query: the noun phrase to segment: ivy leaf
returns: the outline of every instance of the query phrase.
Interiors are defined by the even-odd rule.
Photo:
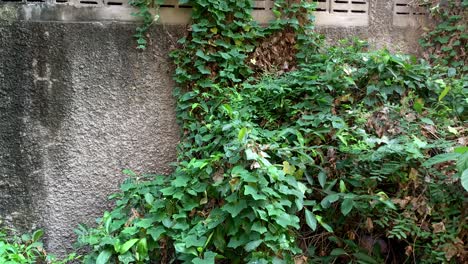
[[[195,235],[188,235],[184,240],[185,244],[187,245],[184,245],[188,248],[193,246],[198,247],[203,247],[206,241],[207,241],[207,237],[203,236],[199,238]]]
[[[150,218],[146,218],[141,220],[140,220],[137,222],[136,222],[135,226],[140,227],[146,229],[147,229],[151,226],[153,225],[154,221],[155,220]]]
[[[435,39],[435,40],[442,44],[447,44],[450,38],[450,36],[441,36],[436,38]]]
[[[424,107],[424,103],[423,99],[419,98],[416,98],[413,105],[413,108],[416,112],[421,113],[422,113]]]
[[[188,182],[191,180],[187,175],[179,175],[173,180],[171,185],[175,187],[187,187]]]
[[[335,194],[331,194],[325,197],[321,202],[321,204],[323,208],[327,208],[333,203],[339,200],[340,196],[340,194],[336,193]]]
[[[294,173],[296,170],[295,166],[289,164],[289,162],[285,161],[283,161],[283,170],[285,174],[294,175]]]
[[[263,233],[267,232],[267,228],[262,225],[260,221],[259,223],[258,221],[254,223],[251,228],[252,231],[255,231],[261,234],[263,234]]]
[[[243,245],[249,241],[248,237],[244,234],[239,237],[231,237],[231,238],[227,246],[231,248],[236,248],[242,245]]]
[[[224,205],[221,209],[222,210],[229,213],[234,219],[243,209],[247,208],[247,204],[245,200],[240,200],[239,202],[235,203],[228,203]]]
[[[247,252],[250,252],[256,249],[263,241],[261,240],[255,240],[253,241],[252,241],[246,244],[244,248]]]
[[[336,248],[334,249],[330,252],[330,256],[336,256],[347,255],[347,253],[344,249],[340,248]]]
[[[43,230],[39,229],[40,230],[35,231],[32,236],[32,241],[36,242],[37,241],[42,237],[44,233]]]
[[[200,73],[207,75],[210,75],[211,73],[212,72],[203,65],[199,65],[198,67],[197,65],[197,69],[198,69]]]
[[[208,251],[204,253],[204,255],[203,259],[199,258],[198,257],[192,260],[192,263],[195,264],[214,264],[215,262],[215,258],[217,255],[216,253],[209,251]]]
[[[238,134],[238,140],[241,142],[243,142],[247,133],[247,129],[248,128],[244,127],[241,129],[240,130]]]
[[[299,229],[299,219],[298,217],[294,215],[288,214],[284,212],[275,218],[275,221],[281,226],[285,228],[288,226],[295,227],[293,228]]]
[[[201,58],[207,61],[209,61],[211,58],[209,56],[205,55],[203,51],[201,50],[197,50],[196,55]]]
[[[465,169],[462,174],[461,179],[461,183],[465,190],[468,192],[468,169]]]
[[[458,158],[456,166],[459,172],[466,170],[467,168],[468,170],[468,152],[464,152],[466,153],[460,154],[460,156]]]
[[[164,227],[160,226],[156,226],[158,227],[154,227],[147,230],[147,234],[149,234],[152,238],[154,241],[158,241],[161,235],[165,233],[165,231]]]
[[[122,254],[126,253],[129,249],[133,247],[134,244],[140,240],[137,238],[133,238],[135,239],[131,239],[124,243],[120,249],[120,252],[118,253]]]
[[[427,142],[425,142],[421,140],[417,137],[413,135],[412,136],[414,140],[414,144],[415,143],[417,147],[422,148],[426,147],[427,146]]]
[[[455,135],[458,135],[459,133],[457,129],[453,127],[449,126],[447,128],[449,132]]]
[[[246,158],[248,160],[256,160],[258,156],[259,155],[255,153],[252,149],[249,148],[245,150]]]
[[[317,229],[317,220],[314,214],[310,211],[306,209],[305,212],[305,217],[307,225],[314,231]]]
[[[258,193],[257,189],[256,189],[253,187],[248,185],[243,188],[245,188],[244,193],[246,195],[250,195],[255,200],[266,200],[267,197],[265,195]]]
[[[448,69],[448,77],[454,77],[456,74],[456,69],[451,67]]]
[[[140,239],[137,245],[138,258],[141,260],[141,259],[146,257],[148,254],[148,250],[147,239],[145,238],[141,238],[143,239]]]
[[[354,205],[354,201],[353,200],[348,198],[349,199],[344,199],[344,200],[341,205],[341,211],[344,216],[348,215],[352,209]]]
[[[127,264],[131,263],[135,261],[135,259],[131,253],[129,252],[126,253],[118,256],[119,263]]]
[[[136,173],[129,169],[126,169],[122,170],[122,172],[123,174],[128,176],[131,177],[136,177],[137,175]]]
[[[366,254],[361,252],[358,252],[353,254],[357,259],[358,261],[359,259],[362,263],[371,264],[377,264],[380,262],[378,262],[373,258],[370,256]]]
[[[437,155],[425,161],[422,165],[425,167],[430,167],[436,164],[442,163],[448,161],[455,160],[461,155],[458,153],[446,153],[438,155]]]
[[[165,196],[168,196],[173,195],[176,191],[176,189],[175,188],[171,186],[171,187],[164,188],[159,191]]]
[[[446,95],[450,92],[451,88],[450,86],[446,86],[442,92],[440,93],[439,98],[438,97],[439,102],[443,100],[443,97],[444,99]]]
[[[231,174],[233,178],[240,178],[245,182],[250,182],[255,183],[253,182],[258,182],[258,178],[253,175],[252,173],[245,169],[241,166],[237,166],[232,169]]]
[[[318,175],[318,178],[320,186],[323,188],[325,187],[326,180],[327,176],[325,172],[321,171],[320,171]]]
[[[322,216],[316,215],[316,218],[319,224],[327,231],[332,233],[334,232],[332,227],[323,221]]]
[[[422,117],[423,118],[420,118],[421,121],[429,125],[433,125],[434,126],[435,124],[431,119]]]
[[[154,196],[150,193],[146,193],[144,196],[145,200],[147,204],[152,205],[154,201]]]
[[[454,152],[457,153],[463,154],[468,152],[468,147],[456,147],[455,149],[454,147]]]
[[[339,186],[340,192],[341,193],[347,192],[346,191],[347,189],[345,184],[343,180],[340,180]]]
[[[112,252],[109,250],[103,250],[98,256],[96,260],[96,264],[107,264],[109,260],[112,255]]]

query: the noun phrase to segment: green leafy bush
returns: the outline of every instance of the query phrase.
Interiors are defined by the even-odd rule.
[[[45,254],[43,253],[42,244],[39,240],[42,237],[43,233],[40,229],[31,236],[27,235],[23,235],[21,238],[17,237],[13,237],[12,239],[8,239],[6,232],[0,230],[0,263],[36,263],[40,259],[45,259]]]
[[[43,247],[42,241],[40,241],[44,233],[40,230],[35,231],[32,235],[28,234],[24,234],[20,237],[10,235],[6,230],[0,228],[0,263],[5,264],[18,264],[41,263],[60,264],[64,264],[76,259],[78,259],[75,254],[71,254],[66,258],[59,261],[54,256],[47,254]]]
[[[194,7],[193,20],[190,35],[180,41],[182,48],[172,53],[177,66],[175,78],[180,87],[176,90],[178,118],[183,132],[175,171],[170,175],[137,175],[131,171],[125,171],[129,178],[112,198],[116,200],[116,207],[99,219],[97,228],[82,226],[77,229],[79,245],[88,247],[90,252],[84,259],[85,263],[330,263],[434,263],[464,261],[467,257],[462,243],[466,240],[466,197],[459,180],[466,167],[466,143],[467,81],[465,76],[457,77],[445,66],[434,67],[413,57],[392,54],[385,50],[367,52],[365,43],[360,41],[344,41],[337,47],[328,47],[310,29],[308,14],[313,6],[305,2],[285,8],[284,1],[279,1],[275,11],[279,19],[266,28],[259,27],[250,19],[251,1],[227,1],[205,0],[191,2]],[[297,42],[297,69],[286,73],[278,72],[263,73],[258,79],[248,59],[260,40],[282,30],[294,31]]]
[[[468,16],[468,0],[417,0],[414,4],[427,7],[434,25],[420,40],[421,45],[425,50],[424,54],[427,59],[435,63],[447,65],[465,74],[468,70],[467,62],[466,49],[468,42],[468,37],[466,23]]]

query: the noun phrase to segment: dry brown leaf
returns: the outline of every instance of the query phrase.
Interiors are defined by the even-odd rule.
[[[366,222],[366,229],[370,234],[371,232],[374,228],[373,222],[371,218],[367,217]]]
[[[417,175],[418,177],[418,172],[415,168],[411,168],[409,174],[408,173],[409,180],[413,181],[416,187],[417,187],[418,183],[417,178],[418,180]]]
[[[405,247],[405,255],[410,256],[412,255],[413,251],[413,250],[412,246],[408,245],[409,246]]]
[[[461,256],[463,259],[463,257],[466,253],[465,249],[464,248],[464,244],[462,240],[457,237],[453,243],[449,244],[445,244],[443,248],[447,261],[450,261],[453,257],[457,256]]]
[[[224,170],[223,168],[219,168],[214,174],[212,178],[214,182],[219,182],[223,180],[224,178]]]
[[[259,169],[260,168],[260,164],[256,161],[255,161],[250,165],[250,169]]]
[[[400,207],[400,208],[404,209],[408,204],[412,198],[411,196],[407,196],[403,199],[395,198],[391,199],[393,203],[399,205]]]
[[[438,233],[445,232],[446,230],[445,226],[443,222],[438,223],[432,224],[432,226],[434,233]]]
[[[302,255],[303,256],[298,256],[294,258],[294,263],[297,264],[306,264],[308,259],[307,257]]]

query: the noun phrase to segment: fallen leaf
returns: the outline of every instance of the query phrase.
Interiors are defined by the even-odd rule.
[[[412,255],[413,251],[413,250],[412,246],[408,245],[409,246],[405,247],[405,255],[410,256]]]
[[[371,218],[367,217],[366,221],[366,225],[365,225],[368,232],[371,233],[371,231],[372,231],[374,227],[373,222]]]
[[[297,256],[299,257],[295,257],[294,260],[294,264],[306,264],[308,259],[306,256]]]
[[[408,204],[412,198],[411,196],[407,196],[403,199],[395,198],[391,199],[393,203],[399,205],[400,207],[400,208],[404,209]]]
[[[445,226],[443,222],[438,223],[432,224],[432,227],[434,231],[434,233],[438,233],[445,232],[446,230]]]
[[[221,168],[217,170],[214,174],[212,178],[214,182],[219,182],[223,180],[224,178],[224,170],[225,169]]]

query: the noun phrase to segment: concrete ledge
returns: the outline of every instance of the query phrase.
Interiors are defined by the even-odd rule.
[[[29,3],[15,2],[0,2],[0,9],[5,8],[15,9],[17,13],[15,17],[19,20],[26,21],[52,21],[75,22],[111,21],[132,22],[136,22],[141,19],[132,15],[136,10],[121,0],[107,0],[103,3],[123,3],[119,5],[91,4],[81,4],[77,5],[72,2],[68,2],[63,4],[40,2]],[[351,27],[356,26],[368,26],[369,22],[367,8],[367,4],[363,10],[356,10],[361,13],[353,13],[351,9],[347,12],[320,11],[316,12],[316,26],[323,26]],[[163,5],[158,11],[154,10],[154,13],[158,12],[159,16],[158,24],[179,25],[189,24],[191,17],[191,8],[187,6],[169,5]],[[252,15],[255,20],[260,23],[265,24],[269,22],[275,18],[269,6],[263,3],[263,1],[257,1],[259,6],[265,5],[265,8],[257,8],[253,10]]]

